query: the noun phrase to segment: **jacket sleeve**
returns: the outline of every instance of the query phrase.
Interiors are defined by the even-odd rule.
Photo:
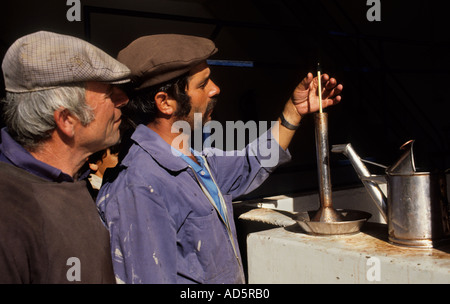
[[[115,275],[118,283],[176,283],[177,262],[176,235],[173,222],[160,196],[144,185],[127,185],[108,199],[108,203],[103,205],[105,219],[111,235],[111,248]],[[107,196],[108,190],[103,192]]]
[[[216,149],[211,149],[204,151],[215,176],[222,193],[232,195],[232,199],[245,194],[249,193],[259,187],[278,166],[289,161],[291,156],[288,150],[283,150],[272,136],[271,128],[268,131],[246,146],[243,150],[237,151],[224,151]]]

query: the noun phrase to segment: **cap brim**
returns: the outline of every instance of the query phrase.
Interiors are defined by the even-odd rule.
[[[127,79],[118,80],[114,81],[105,81],[105,83],[114,84],[125,84],[131,82],[131,79],[127,78]]]

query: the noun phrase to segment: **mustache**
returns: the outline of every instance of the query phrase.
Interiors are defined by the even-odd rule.
[[[206,109],[206,113],[207,113],[213,110],[216,105],[218,101],[219,100],[215,97],[213,97],[209,102]]]

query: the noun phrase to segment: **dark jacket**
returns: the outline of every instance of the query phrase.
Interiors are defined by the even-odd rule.
[[[53,182],[37,176],[4,162],[0,162],[0,283],[115,283],[110,254],[109,236],[98,215],[95,204],[86,188],[86,181],[64,182]]]

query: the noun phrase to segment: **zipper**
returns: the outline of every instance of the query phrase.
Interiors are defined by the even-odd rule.
[[[218,190],[219,198],[220,203],[223,210],[224,210],[225,218],[223,218],[218,209],[213,199],[209,193],[206,188],[200,181],[194,169],[189,164],[188,166],[193,172],[196,179],[202,190],[214,208],[221,219],[224,223],[226,227],[230,241],[232,245],[233,251],[239,265],[242,266],[237,252],[235,243],[233,235],[230,226],[228,218],[228,213],[226,205],[220,189],[217,184],[212,174],[208,164],[204,156],[200,156],[204,160],[205,166],[209,173],[214,183]]]

